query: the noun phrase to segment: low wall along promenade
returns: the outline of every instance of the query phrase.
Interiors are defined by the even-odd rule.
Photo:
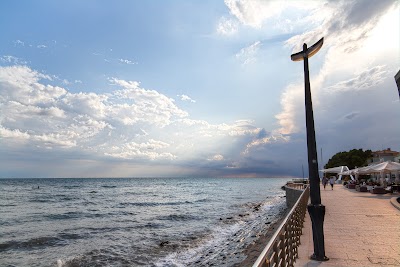
[[[286,195],[286,203],[288,208],[292,208],[299,198],[302,193],[303,193],[305,186],[305,184],[301,183],[289,183],[291,182],[287,183],[285,187]]]

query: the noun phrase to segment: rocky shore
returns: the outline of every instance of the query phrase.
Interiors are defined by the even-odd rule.
[[[234,267],[248,266],[252,266],[259,256],[264,249],[267,244],[290,210],[288,207],[287,209],[283,210],[279,215],[279,219],[273,222],[266,222],[266,224],[270,224],[270,226],[267,231],[252,243],[248,246],[247,246],[243,252],[246,256],[245,260],[244,260],[240,263],[234,265]]]

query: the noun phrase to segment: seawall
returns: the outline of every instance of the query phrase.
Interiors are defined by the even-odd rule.
[[[286,197],[286,203],[288,208],[292,208],[297,201],[300,196],[304,190],[304,184],[300,183],[289,183],[285,185]]]

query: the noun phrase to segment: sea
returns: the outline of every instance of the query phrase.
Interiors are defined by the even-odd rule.
[[[238,266],[245,258],[244,249],[251,244],[275,222],[281,218],[286,209],[285,191],[280,188],[289,180],[280,178],[103,178],[72,178],[66,179],[0,179],[0,267],[21,266],[51,266],[58,267],[95,266]]]

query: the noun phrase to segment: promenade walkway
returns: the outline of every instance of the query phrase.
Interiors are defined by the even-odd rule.
[[[332,266],[359,266],[366,267],[371,266],[375,267],[380,266],[388,267],[395,266],[400,266],[400,210],[396,209],[390,202],[390,198],[395,197],[391,194],[381,195],[375,195],[368,192],[358,192],[354,190],[350,190],[339,184],[335,184],[333,191],[328,184],[325,191],[321,185],[321,197],[322,203],[326,208],[324,227],[325,246],[326,256],[331,260],[324,262],[313,261],[308,258],[314,252],[313,247],[311,221],[307,212],[299,252],[299,259],[297,259],[295,266],[319,267]]]

